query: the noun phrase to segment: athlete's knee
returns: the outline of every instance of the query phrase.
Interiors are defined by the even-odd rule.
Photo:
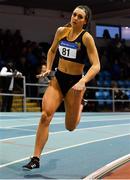
[[[49,125],[52,117],[51,113],[44,111],[42,113],[40,122],[45,125]]]
[[[68,131],[74,131],[79,123],[80,119],[74,118],[75,119],[68,118],[70,119],[66,119],[65,122],[65,126]]]
[[[76,129],[76,125],[74,124],[66,124],[66,129],[69,131],[74,131]]]

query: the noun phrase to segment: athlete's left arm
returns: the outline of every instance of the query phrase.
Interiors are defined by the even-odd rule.
[[[85,82],[86,83],[88,82],[96,76],[100,70],[100,63],[98,54],[97,50],[93,37],[87,32],[86,32],[83,37],[83,42],[86,48],[90,63],[91,63],[91,67],[90,68],[83,78],[81,80]]]
[[[89,58],[89,60],[91,64],[91,66],[87,73],[80,79],[80,81],[73,86],[73,89],[77,90],[81,90],[85,89],[85,84],[87,83],[96,76],[96,75],[100,70],[100,65],[97,49],[95,45],[95,43],[92,37],[89,33],[86,32],[83,37],[83,42],[86,48],[87,53]]]

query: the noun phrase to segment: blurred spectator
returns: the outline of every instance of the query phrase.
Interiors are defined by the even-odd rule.
[[[108,29],[104,29],[103,36],[104,39],[111,39],[111,37]]]
[[[18,78],[22,76],[22,73],[18,72],[15,68],[14,63],[11,61],[7,63],[1,70],[0,74],[2,77],[2,93],[12,94],[14,86],[14,77],[18,77]],[[1,112],[10,112],[11,110],[12,105],[13,97],[12,95],[4,95],[3,97],[2,95],[2,99]]]
[[[45,92],[50,81],[48,77],[44,77],[40,76],[42,73],[46,72],[46,68],[47,68],[46,64],[43,64],[41,67],[41,69],[40,74],[36,76],[38,79],[38,84],[42,86],[39,86],[38,89],[38,97],[42,98],[44,93],[45,93]],[[40,107],[41,112],[42,110],[42,99],[40,99],[39,101]],[[43,86],[44,85],[46,86]]]
[[[123,100],[128,100],[129,98],[125,92],[126,91],[124,91],[118,87],[117,83],[115,82],[117,81],[113,81],[112,83],[112,87],[114,91],[114,98],[115,100],[119,100],[120,101],[116,101],[115,104],[116,109],[119,110],[124,111],[124,108],[127,108],[128,103]]]
[[[91,79],[91,83],[90,81],[87,86],[90,87],[91,87],[93,88],[87,88],[85,94],[84,93],[84,98],[88,100],[87,104],[84,108],[83,110],[86,111],[91,112],[89,111],[96,112],[97,112],[97,108],[98,102],[97,101],[93,101],[91,100],[96,100],[96,89],[94,88],[93,87],[97,87],[97,82],[95,78],[92,80]]]
[[[120,64],[119,64],[117,59],[116,58],[112,66],[112,68],[111,75],[112,73],[113,80],[119,80],[120,78],[121,73],[121,69]]]
[[[110,70],[110,63],[108,59],[107,52],[108,51],[104,49],[104,50],[100,58],[101,68],[101,70]]]
[[[20,57],[16,65],[17,70],[21,72],[23,76],[24,76],[28,79],[27,77],[29,73],[28,72],[29,67],[27,62],[26,57],[22,56],[23,57]]]
[[[113,53],[113,58],[117,58],[117,59],[121,56],[123,48],[124,47],[121,40],[119,36],[119,34],[115,34],[115,38],[112,40],[111,45],[112,43]]]
[[[13,37],[13,39],[14,45],[18,46],[16,45],[21,45],[23,42],[23,38],[21,34],[21,31],[18,29],[17,29],[14,34]]]

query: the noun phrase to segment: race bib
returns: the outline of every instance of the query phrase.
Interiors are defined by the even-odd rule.
[[[60,55],[67,58],[76,59],[77,52],[78,46],[78,45],[72,42],[73,43],[65,41],[61,41],[59,45],[59,49]]]

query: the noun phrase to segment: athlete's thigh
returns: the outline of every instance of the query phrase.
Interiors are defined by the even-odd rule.
[[[72,87],[68,92],[64,100],[66,115],[65,120],[67,124],[74,123],[76,123],[79,119],[79,115],[81,106],[81,102],[83,97],[84,91],[73,90]]]
[[[48,113],[52,114],[56,111],[58,107],[61,103],[63,99],[63,96],[59,87],[59,85],[55,77],[51,80],[51,81],[48,87],[45,92],[44,97],[43,95],[42,106],[42,111],[44,111]]]

